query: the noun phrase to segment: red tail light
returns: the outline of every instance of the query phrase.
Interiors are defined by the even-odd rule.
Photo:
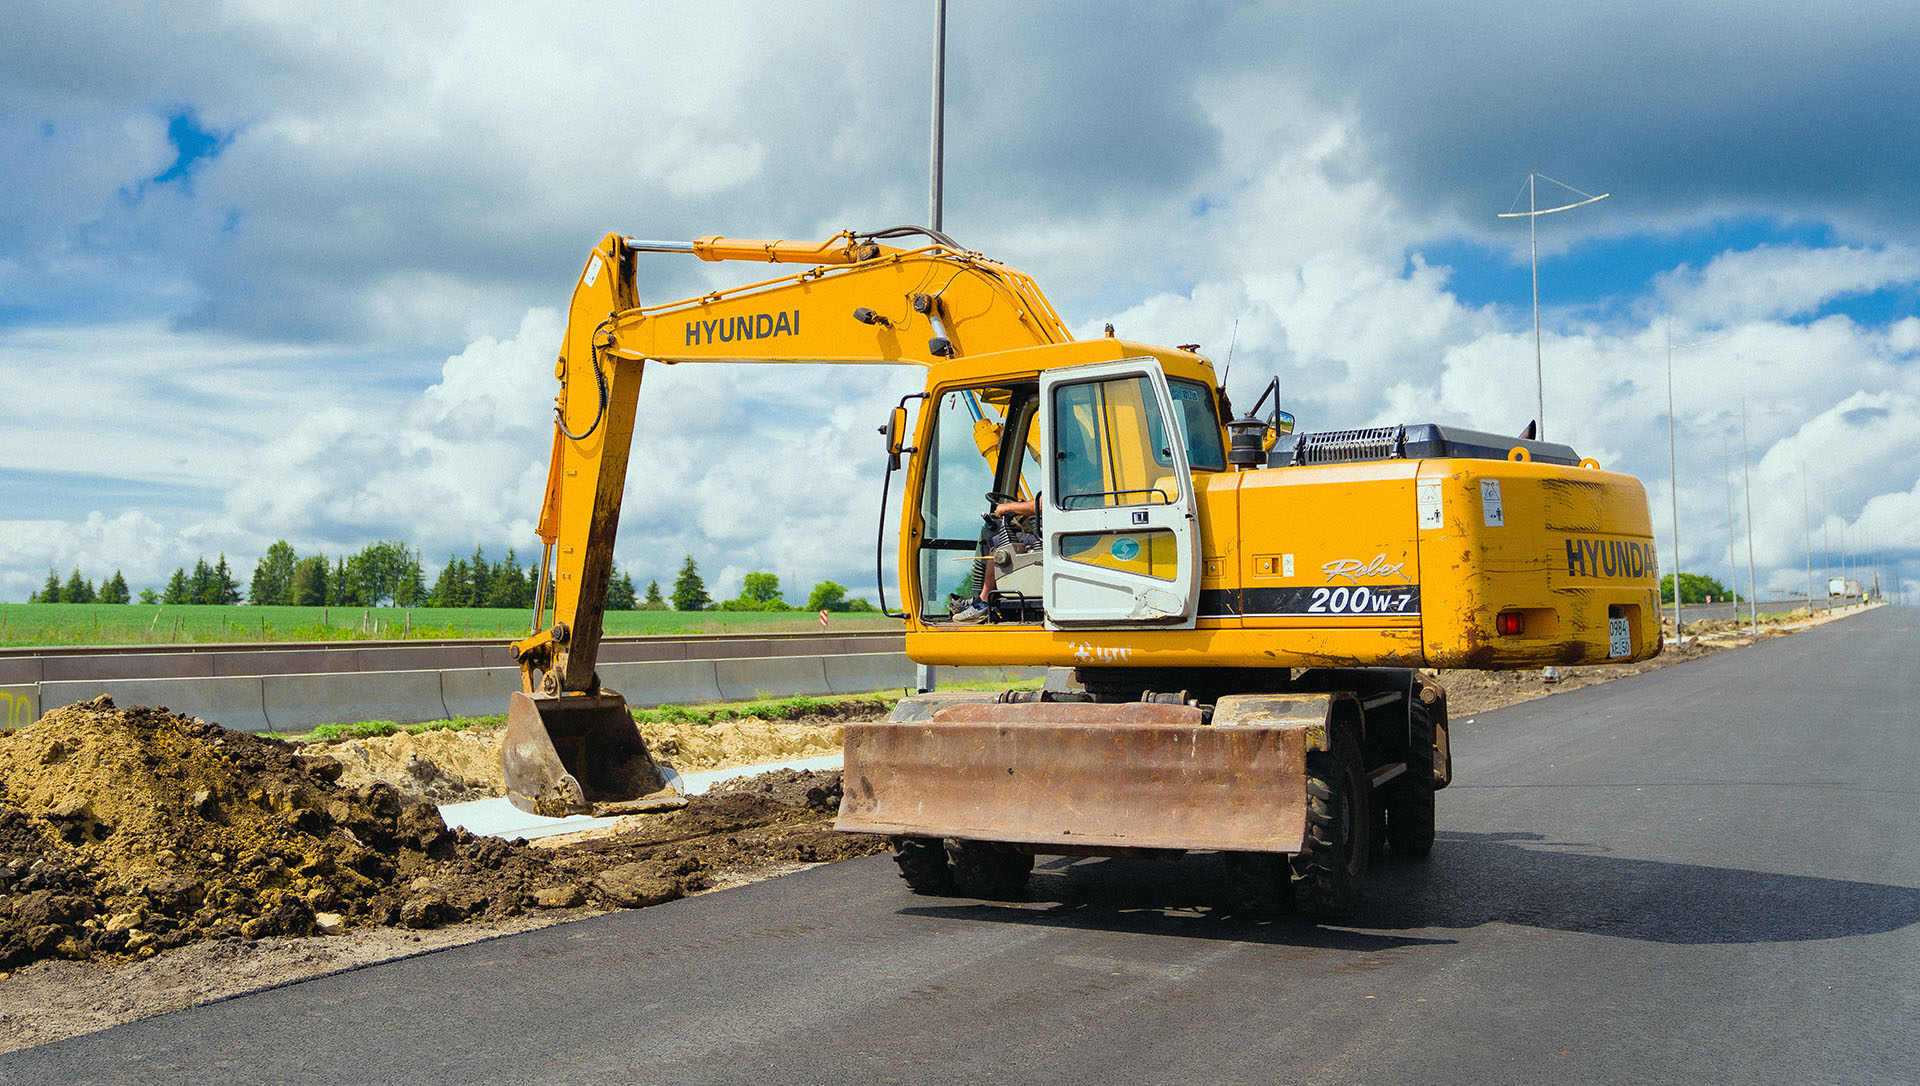
[[[1520,635],[1524,630],[1524,617],[1522,613],[1517,611],[1507,611],[1496,614],[1496,629],[1499,635],[1512,636]]]

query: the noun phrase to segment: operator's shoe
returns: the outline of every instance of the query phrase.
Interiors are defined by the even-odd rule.
[[[959,624],[977,624],[986,620],[989,615],[989,609],[985,602],[976,598],[968,601],[966,605],[953,612],[952,621]]]

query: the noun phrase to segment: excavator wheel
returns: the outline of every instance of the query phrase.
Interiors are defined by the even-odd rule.
[[[1357,744],[1349,727],[1339,727],[1333,731],[1330,751],[1309,751],[1306,758],[1307,833],[1304,848],[1291,860],[1293,896],[1296,908],[1309,918],[1335,918],[1350,912],[1357,904],[1368,869],[1370,828],[1369,788]]]
[[[960,891],[971,896],[994,900],[1014,899],[1024,894],[1034,863],[1034,856],[995,843],[957,840],[948,840],[945,846],[954,881]]]
[[[903,879],[915,894],[942,895],[953,893],[954,879],[943,844],[939,839],[911,837],[895,837],[891,839],[894,851],[894,858]]]
[[[1381,805],[1386,817],[1386,839],[1396,857],[1411,859],[1426,857],[1431,853],[1435,836],[1434,734],[1428,708],[1416,698],[1412,704],[1406,772],[1386,785]]]

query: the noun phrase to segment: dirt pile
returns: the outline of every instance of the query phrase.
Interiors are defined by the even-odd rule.
[[[417,734],[402,732],[383,737],[308,744],[307,752],[332,756],[342,764],[341,784],[360,788],[380,780],[411,796],[437,804],[456,803],[504,795],[506,791],[501,766],[501,740],[504,728],[429,731]]]
[[[536,909],[628,907],[658,903],[707,886],[715,873],[751,864],[816,862],[872,850],[874,840],[833,834],[827,802],[734,793],[696,801],[670,815],[628,819],[617,835],[574,845],[539,847],[447,830],[434,807],[378,779],[355,784],[341,762],[277,741],[151,708],[118,709],[105,697],[50,713],[29,728],[0,735],[0,972],[40,958],[141,957],[198,940],[326,933],[370,925],[429,927],[469,920],[497,921]],[[808,785],[837,799],[837,775]]]

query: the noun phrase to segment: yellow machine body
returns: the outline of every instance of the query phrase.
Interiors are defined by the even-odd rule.
[[[576,284],[557,364],[556,426],[538,532],[545,545],[531,635],[513,644],[525,690],[513,699],[507,778],[515,803],[547,813],[600,808],[657,783],[621,697],[600,685],[595,665],[641,377],[650,363],[916,364],[926,369],[925,390],[892,410],[885,426],[889,487],[900,473],[896,564],[908,655],[927,665],[1051,665],[1074,670],[1067,688],[984,696],[907,698],[886,723],[848,725],[841,828],[900,838],[902,871],[917,890],[941,887],[948,869],[922,846],[946,840],[959,872],[1019,874],[1019,854],[1207,848],[1254,856],[1296,855],[1291,879],[1302,904],[1329,913],[1349,903],[1365,870],[1368,833],[1385,833],[1396,851],[1423,856],[1433,841],[1433,793],[1452,779],[1444,691],[1421,668],[1512,669],[1646,659],[1660,651],[1658,578],[1645,493],[1636,479],[1575,460],[1564,446],[1476,435],[1409,444],[1398,430],[1331,432],[1276,445],[1280,426],[1234,415],[1210,360],[1197,352],[1108,337],[1077,342],[1030,279],[932,232],[917,250],[882,245],[895,231],[810,244],[741,241],[643,242],[611,234],[591,254]],[[662,305],[642,306],[636,286],[636,253],[809,265],[805,270]],[[981,515],[1028,499],[1040,512],[1025,522]]]

